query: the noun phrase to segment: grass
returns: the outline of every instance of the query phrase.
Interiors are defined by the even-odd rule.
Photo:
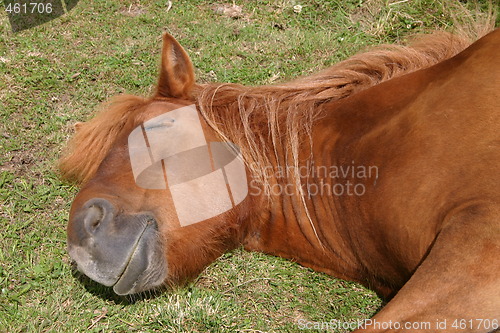
[[[409,34],[439,27],[452,28],[454,17],[461,18],[465,11],[446,0],[380,1],[301,0],[235,1],[243,9],[237,20],[223,14],[226,3],[219,1],[175,1],[168,12],[166,1],[82,1],[66,15],[43,25],[14,34],[10,30],[5,12],[0,13],[0,199],[0,332],[156,332],[295,332],[300,321],[355,321],[372,316],[383,304],[374,293],[354,283],[338,280],[282,259],[238,250],[223,256],[190,285],[164,294],[152,294],[148,297],[119,297],[72,271],[65,248],[65,227],[71,202],[78,189],[59,180],[54,169],[55,161],[72,131],[72,123],[90,118],[98,104],[112,96],[124,92],[148,96],[156,80],[161,32],[165,30],[177,37],[191,55],[200,82],[219,81],[256,85],[277,82],[316,71],[373,44],[406,40]],[[484,11],[488,4],[482,0],[477,7]],[[301,13],[294,12],[294,5],[302,5]]]

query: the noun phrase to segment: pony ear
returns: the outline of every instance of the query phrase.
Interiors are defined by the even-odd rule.
[[[179,43],[169,33],[163,33],[163,43],[160,73],[156,95],[163,97],[170,97],[182,99],[190,99],[195,82],[194,68],[188,55]]]

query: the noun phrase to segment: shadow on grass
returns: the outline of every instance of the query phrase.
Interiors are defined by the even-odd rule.
[[[130,295],[118,295],[114,292],[112,287],[108,287],[98,283],[94,281],[88,277],[77,270],[76,264],[72,263],[72,271],[71,273],[74,278],[79,281],[86,290],[88,292],[93,295],[102,299],[103,300],[112,302],[118,305],[122,305],[124,306],[131,305],[144,300],[154,299],[161,296],[163,290],[152,290]]]

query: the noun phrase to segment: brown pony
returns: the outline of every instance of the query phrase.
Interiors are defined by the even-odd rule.
[[[82,273],[123,295],[168,285],[174,285],[194,277],[221,254],[242,245],[247,249],[289,258],[315,270],[362,283],[390,302],[360,330],[399,331],[418,323],[430,323],[420,330],[455,329],[479,333],[497,328],[500,309],[500,30],[495,30],[472,44],[466,38],[446,33],[427,34],[409,46],[383,46],[352,57],[320,73],[281,85],[249,87],[232,84],[197,85],[189,56],[172,36],[164,34],[160,76],[157,89],[151,99],[123,96],[113,99],[97,117],[79,127],[60,165],[63,176],[83,184],[71,208],[68,230],[68,251]]]

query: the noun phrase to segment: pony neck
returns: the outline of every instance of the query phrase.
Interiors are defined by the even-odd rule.
[[[333,127],[329,129],[323,128],[319,134],[309,137],[305,135],[299,138],[298,156],[294,156],[293,148],[284,144],[276,145],[271,135],[266,144],[274,148],[269,156],[269,164],[260,166],[265,171],[249,179],[249,195],[252,201],[250,218],[244,223],[241,240],[246,250],[262,252],[293,260],[307,267],[342,278],[362,282],[362,275],[354,254],[347,240],[346,230],[339,222],[340,218],[337,209],[338,199],[320,191],[332,191],[333,182],[325,173],[332,161],[322,159],[322,151],[331,149],[335,143],[337,135]],[[310,144],[309,139],[314,140],[314,147]],[[282,141],[287,136],[282,133]]]

